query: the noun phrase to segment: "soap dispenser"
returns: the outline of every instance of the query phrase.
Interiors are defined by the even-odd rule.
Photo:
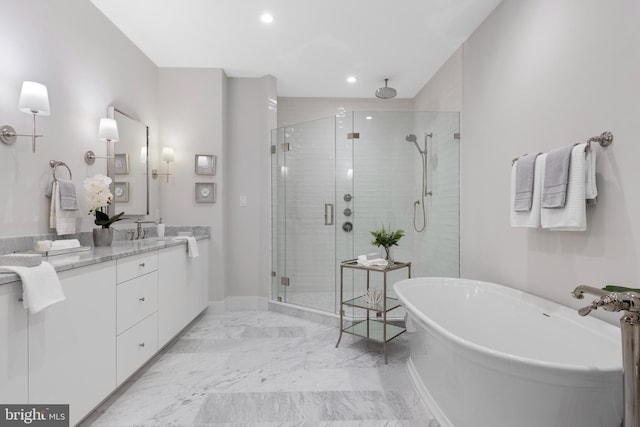
[[[158,237],[164,237],[165,233],[165,225],[162,221],[162,217],[161,219],[160,217],[159,222],[157,225],[157,233]]]

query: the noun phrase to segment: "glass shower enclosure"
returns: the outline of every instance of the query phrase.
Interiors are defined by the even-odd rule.
[[[364,254],[379,253],[381,248],[373,246],[370,232],[381,228],[402,229],[406,234],[392,250],[393,259],[412,262],[412,276],[459,277],[459,112],[353,112],[272,130],[272,300],[337,314],[339,307],[339,263]],[[344,279],[344,298],[348,299],[364,292],[365,284],[354,272],[347,272]],[[390,273],[390,283],[406,278],[406,272],[400,272],[397,277]],[[382,287],[372,275],[371,286]]]

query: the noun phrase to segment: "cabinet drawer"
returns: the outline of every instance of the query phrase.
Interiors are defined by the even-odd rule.
[[[122,258],[117,260],[117,284],[131,279],[151,272],[157,270],[158,266],[158,258],[157,251],[155,251],[150,253],[140,254],[129,257]]]
[[[157,311],[158,305],[158,272],[155,271],[122,283],[117,286],[117,333],[118,335],[148,316]]]
[[[117,386],[123,382],[158,351],[158,343],[157,314],[156,312],[117,337],[117,363],[116,367],[117,375]]]

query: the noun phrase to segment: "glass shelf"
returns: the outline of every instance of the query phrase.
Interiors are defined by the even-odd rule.
[[[344,301],[343,304],[344,305],[365,309],[378,312],[384,312],[384,306],[382,302],[377,304],[371,304],[367,303],[364,296],[362,296],[346,301]],[[401,306],[401,304],[398,299],[386,297],[386,312],[390,311]]]
[[[343,332],[369,339],[376,342],[383,343],[385,342],[383,333],[386,326],[386,342],[389,341],[406,331],[405,328],[399,327],[388,323],[385,325],[383,322],[375,320],[368,319],[354,324],[344,329]]]

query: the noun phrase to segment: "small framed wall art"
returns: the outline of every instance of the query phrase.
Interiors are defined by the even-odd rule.
[[[129,202],[129,182],[114,182],[114,197],[116,202]]]
[[[195,173],[199,175],[215,175],[216,171],[216,155],[195,154]]]
[[[129,157],[127,152],[122,154],[114,154],[115,173],[120,175],[125,174],[129,174]]]
[[[197,203],[215,203],[216,199],[215,190],[215,183],[207,182],[195,182],[195,199]]]

